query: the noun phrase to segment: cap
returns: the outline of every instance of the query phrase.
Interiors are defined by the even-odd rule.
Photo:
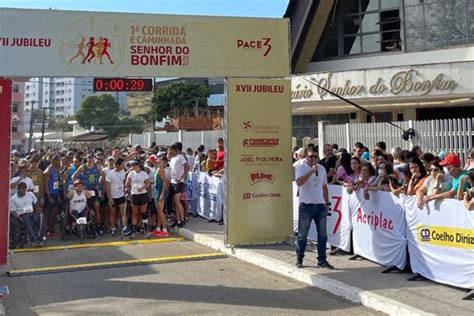
[[[73,184],[75,186],[79,185],[83,185],[83,182],[82,181],[78,179],[79,180],[75,180]]]
[[[160,157],[167,154],[167,152],[165,151],[159,151],[157,154],[158,157]]]
[[[19,152],[16,150],[12,150],[11,153],[13,155],[17,154]]]
[[[90,153],[87,153],[86,158],[94,158],[95,156],[96,155],[92,152],[88,152]]]
[[[137,160],[131,160],[130,163],[132,166],[136,165],[140,165],[139,161]]]
[[[441,166],[446,166],[451,165],[456,167],[460,167],[461,163],[460,158],[456,155],[452,153],[448,153],[445,157],[440,163]]]
[[[153,162],[157,162],[158,160],[157,156],[155,155],[150,155],[147,160],[148,161]]]
[[[109,156],[107,159],[107,161],[112,161],[110,160],[115,161],[115,158],[113,156]]]

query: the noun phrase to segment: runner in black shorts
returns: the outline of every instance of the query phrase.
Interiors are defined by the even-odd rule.
[[[144,224],[148,222],[148,218],[147,209],[149,199],[149,195],[148,191],[150,186],[150,181],[149,176],[143,169],[139,162],[135,160],[136,161],[132,161],[132,167],[133,169],[128,175],[126,183],[126,187],[131,189],[132,199],[131,198],[132,206],[132,238],[135,235],[139,221],[140,216],[141,214],[142,223]]]

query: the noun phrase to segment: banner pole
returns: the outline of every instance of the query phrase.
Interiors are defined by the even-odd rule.
[[[0,266],[7,264],[8,260],[9,222],[9,196],[10,162],[11,140],[11,117],[12,95],[12,79],[0,78],[0,107],[5,110],[6,115],[0,115],[0,134],[5,136],[0,138],[0,179],[2,179],[0,186],[0,262]]]

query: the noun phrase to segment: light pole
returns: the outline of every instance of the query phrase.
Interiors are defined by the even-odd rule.
[[[44,148],[44,141],[45,125],[46,117],[45,112],[46,110],[55,109],[53,108],[47,107],[43,107],[42,110],[42,120],[41,137],[41,148],[45,149]],[[49,114],[48,112],[48,116],[49,118]]]
[[[31,109],[30,121],[29,132],[28,153],[29,152],[31,151],[32,144],[33,128],[35,118],[34,105],[34,104],[38,102],[34,101],[31,101],[32,104]]]

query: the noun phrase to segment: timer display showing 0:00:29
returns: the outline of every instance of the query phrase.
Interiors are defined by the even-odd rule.
[[[98,78],[94,78],[94,91],[152,91],[153,86],[152,79],[120,79]]]

